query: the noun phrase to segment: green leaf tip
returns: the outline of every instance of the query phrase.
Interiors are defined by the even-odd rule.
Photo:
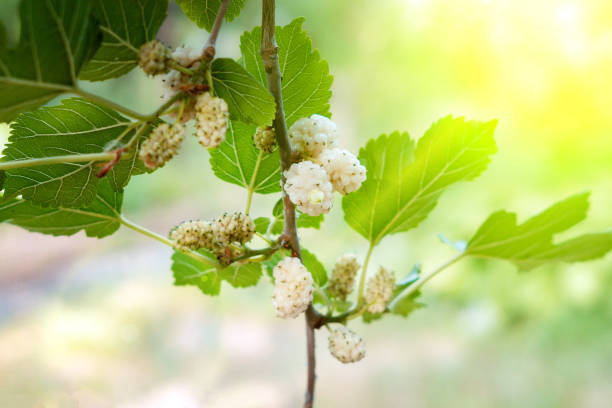
[[[504,211],[498,211],[490,215],[473,236],[468,243],[465,254],[480,257],[500,259],[513,262],[522,270],[529,270],[549,262],[577,262],[586,261],[603,257],[612,249],[612,232],[586,234],[555,244],[553,239],[556,234],[566,231],[586,218],[589,205],[589,193],[582,193],[570,197],[553,205],[519,225],[516,213]]]

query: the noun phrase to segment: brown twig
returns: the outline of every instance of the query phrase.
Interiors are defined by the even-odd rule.
[[[275,100],[276,106],[276,112],[274,124],[281,162],[281,171],[286,171],[294,161],[294,154],[289,140],[285,118],[282,98],[281,75],[278,57],[278,47],[275,37],[275,0],[262,0],[262,35],[260,52],[267,76],[268,88]],[[324,325],[324,317],[313,308],[311,303],[305,313],[306,323],[307,351],[308,370],[307,375],[307,385],[304,408],[311,408],[313,403],[315,382],[315,341],[314,330]],[[282,245],[291,250],[292,255],[301,259],[301,254],[297,232],[295,207],[287,195],[283,192],[284,216],[284,228],[280,238]],[[284,185],[286,179],[282,176],[282,184]]]
[[[217,38],[219,34],[230,0],[223,0],[220,6],[212,28],[207,42],[204,47],[203,53],[203,57],[206,62],[212,61],[216,53],[216,44]]]

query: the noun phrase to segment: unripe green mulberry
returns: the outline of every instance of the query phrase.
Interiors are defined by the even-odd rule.
[[[258,127],[254,135],[254,143],[256,147],[266,153],[271,153],[274,149],[276,145],[276,138],[274,129],[271,127]]]
[[[329,350],[334,357],[343,363],[349,363],[356,362],[364,358],[366,353],[364,341],[353,331],[343,326],[342,326],[331,331],[329,337]]]
[[[255,232],[255,225],[250,216],[238,212],[231,214],[225,214],[215,219],[212,226],[215,234],[215,239],[218,244],[222,246],[228,245],[234,242],[245,243],[251,240]]]
[[[165,123],[155,128],[150,135],[141,145],[139,151],[139,157],[147,167],[153,170],[163,166],[167,162],[173,158],[177,153],[178,149],[184,138],[184,126],[177,123],[171,126]]]
[[[187,249],[196,250],[202,248],[212,249],[214,246],[214,231],[210,222],[198,220],[184,222],[173,229],[170,234],[171,239],[175,241],[180,247]]]
[[[146,74],[152,76],[168,73],[169,71],[168,61],[170,57],[170,49],[157,40],[153,40],[142,45],[139,51],[139,65]]]
[[[395,278],[393,273],[382,267],[381,266],[377,274],[369,280],[365,298],[367,306],[368,304],[367,310],[371,313],[383,313],[392,297],[395,284]]]
[[[337,260],[328,284],[328,290],[331,296],[337,297],[342,300],[346,300],[347,296],[352,292],[356,274],[361,267],[355,255],[351,254],[345,254]]]

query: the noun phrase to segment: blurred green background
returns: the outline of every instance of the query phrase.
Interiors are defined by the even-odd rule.
[[[608,0],[380,0],[312,0],[279,2],[278,20],[283,25],[300,15],[307,18],[305,26],[334,74],[332,111],[341,133],[341,142],[355,151],[371,137],[398,129],[419,137],[433,121],[450,113],[483,120],[498,118],[498,152],[486,173],[476,181],[452,187],[420,229],[386,239],[374,254],[374,264],[383,264],[402,276],[418,261],[429,271],[454,253],[438,241],[438,232],[454,239],[467,239],[490,212],[503,208],[518,212],[522,219],[571,194],[591,190],[591,217],[572,232],[610,229],[612,221],[612,3]],[[274,318],[269,280],[263,278],[256,288],[238,291],[224,285],[221,298],[204,297],[194,288],[172,286],[169,249],[125,230],[101,241],[78,236],[53,238],[3,225],[0,229],[0,407],[295,407],[301,404],[305,375],[305,345],[302,320],[284,321]],[[453,267],[427,286],[423,298],[428,306],[407,320],[391,317],[375,325],[352,324],[368,344],[366,360],[345,367],[328,355],[324,330],[319,332],[317,407],[611,407],[612,394],[612,257],[604,260],[568,266],[556,265],[522,273],[504,262],[467,260]],[[243,190],[214,179],[206,152],[190,137],[178,158],[153,175],[136,177],[127,189],[124,210],[127,217],[163,234],[184,219],[213,217],[224,210],[242,210],[245,197]],[[304,231],[303,241],[330,269],[336,257],[347,251],[364,253],[366,242],[343,224],[339,199],[320,232]],[[120,80],[82,86],[146,113],[159,104],[160,85],[137,70]],[[169,44],[199,46],[207,39],[173,4],[159,37]],[[258,24],[259,1],[249,0],[241,16],[222,30],[219,55],[237,57],[239,33]],[[18,37],[17,0],[0,1],[0,13],[13,42]],[[268,215],[276,196],[256,196],[253,214]],[[5,141],[9,128],[0,124],[0,143]]]

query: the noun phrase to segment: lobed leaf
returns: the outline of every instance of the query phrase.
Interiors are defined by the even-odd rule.
[[[8,49],[4,41],[0,41],[0,121],[9,122],[15,119],[18,114],[38,108],[63,92],[69,92],[77,83],[77,78],[81,69],[96,51],[99,43],[98,30],[92,15],[92,3],[88,0],[22,0],[20,4],[21,33],[19,44],[15,49]]]
[[[222,1],[223,0],[177,0],[177,3],[181,8],[188,18],[198,25],[198,27],[211,31],[215,19]],[[238,17],[244,5],[246,0],[233,0],[229,2],[227,11],[225,15],[225,20],[229,22]]]
[[[60,105],[21,114],[12,125],[8,144],[3,152],[4,156],[2,160],[21,160],[65,155],[99,153],[112,150],[125,145],[135,134],[135,130],[131,128],[132,122],[113,111],[82,99],[64,99]],[[63,163],[16,169],[6,170],[5,196],[9,198],[21,195],[26,199],[45,206],[79,208],[87,205],[94,200],[98,183],[96,161],[76,163]],[[107,175],[113,189],[119,191],[126,185],[131,175],[144,171],[135,154],[129,159],[121,160]]]
[[[215,175],[222,180],[250,189],[257,193],[264,194],[279,192],[281,173],[279,156],[275,153],[267,154],[262,152],[255,147],[252,139],[257,127],[236,121],[230,121],[230,123],[225,142],[215,149],[210,149],[210,162]]]
[[[82,80],[99,81],[119,77],[128,73],[138,64],[139,50],[142,44],[155,39],[156,35],[167,15],[169,0],[95,0],[94,14],[99,23],[103,38],[101,45],[94,56],[85,66],[79,75]]]
[[[465,254],[474,256],[507,260],[513,262],[522,270],[528,270],[549,262],[580,262],[600,258],[606,255],[612,248],[612,232],[587,234],[555,244],[553,240],[554,235],[564,231],[586,218],[588,207],[588,192],[570,197],[554,205],[537,215],[518,225],[516,214],[505,211],[499,211],[490,215],[467,244]]]
[[[55,208],[43,207],[22,199],[12,199],[0,204],[0,222],[10,223],[21,227],[27,230],[56,236],[63,235],[72,235],[80,231],[84,230],[89,237],[103,238],[112,234],[118,230],[120,226],[119,222],[122,203],[123,193],[113,190],[108,179],[104,179],[100,182],[93,202],[84,208],[75,208],[59,207]]]
[[[274,119],[275,113],[275,106],[274,99],[267,89],[253,78],[243,67],[232,59],[224,58],[218,58],[213,61],[211,67],[211,72],[215,94],[223,99],[227,102],[230,114],[230,119],[261,126],[270,125]]]
[[[282,27],[276,27],[276,38],[279,49],[279,63],[281,67],[283,103],[287,125],[291,126],[296,120],[316,114],[330,116],[330,110],[331,86],[334,78],[329,74],[328,63],[320,58],[318,51],[312,49],[312,42],[308,35],[302,28],[305,18],[297,18],[287,25]],[[261,27],[257,27],[250,32],[245,32],[241,37],[240,45],[243,65],[262,85],[266,86],[267,82],[266,74],[260,54]]]
[[[196,259],[186,254],[176,251],[172,257],[173,262],[172,269],[175,280],[174,284],[178,286],[187,285],[193,285],[198,287],[205,294],[214,296],[220,294],[221,282],[225,281],[235,288],[243,288],[253,286],[257,284],[262,274],[262,268],[260,263],[236,263],[222,269],[218,269],[205,261]],[[205,250],[200,250],[199,253],[212,261],[216,262],[216,257]]]
[[[359,159],[367,169],[367,178],[359,190],[343,197],[343,207],[346,222],[375,246],[387,235],[405,231],[415,227],[426,218],[436,205],[441,194],[447,187],[456,182],[472,180],[485,170],[496,147],[493,137],[496,121],[485,122],[467,121],[462,118],[455,118],[448,116],[435,123],[419,141],[416,147],[408,134],[397,132],[370,140],[365,147],[360,150]]]

